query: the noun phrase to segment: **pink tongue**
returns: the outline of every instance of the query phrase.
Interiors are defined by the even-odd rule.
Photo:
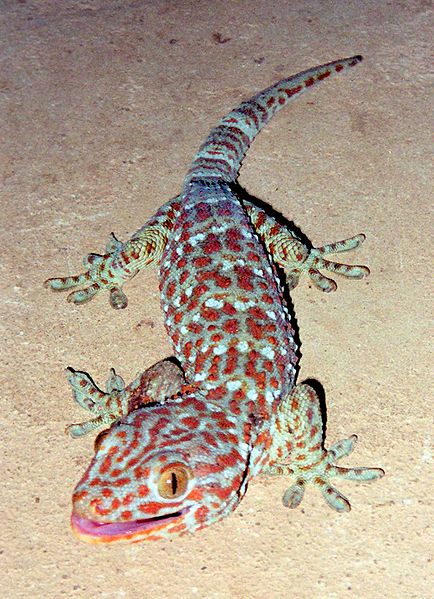
[[[94,537],[109,536],[125,535],[139,531],[150,529],[156,526],[176,519],[180,514],[172,517],[132,521],[126,522],[102,523],[95,521],[86,519],[72,513],[71,520],[72,527],[78,532],[85,535],[89,535]]]

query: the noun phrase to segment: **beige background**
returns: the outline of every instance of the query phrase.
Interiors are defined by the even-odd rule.
[[[428,277],[430,260],[429,82],[428,50],[432,16],[430,2],[324,1],[237,1],[72,2],[20,0],[0,2],[1,202],[1,301],[3,317],[1,389],[1,597],[201,598],[230,599],[432,597],[430,562],[432,507],[431,420]],[[145,272],[128,286],[129,310],[112,312],[105,296],[80,309],[42,288],[44,278],[78,272],[84,253],[102,250],[111,230],[124,240],[167,199],[176,195],[193,154],[217,119],[240,101],[279,79],[309,66],[361,52],[366,61],[348,75],[327,83],[279,115],[256,141],[243,165],[240,183],[295,223],[318,245],[365,231],[369,239],[351,260],[369,264],[373,274],[364,282],[341,282],[335,295],[322,295],[303,281],[293,295],[303,350],[300,379],[310,376],[320,379],[327,393],[329,443],[357,431],[360,442],[348,465],[383,465],[388,476],[370,486],[341,481],[338,487],[352,499],[353,511],[348,515],[333,514],[315,492],[309,491],[301,508],[291,513],[280,502],[289,480],[260,477],[254,481],[239,509],[228,519],[196,535],[164,543],[109,547],[90,547],[75,540],[69,532],[70,493],[92,455],[92,438],[74,442],[62,433],[66,424],[86,417],[73,403],[63,370],[68,365],[88,371],[102,384],[111,365],[129,381],[136,373],[171,353],[160,311],[156,272]]]

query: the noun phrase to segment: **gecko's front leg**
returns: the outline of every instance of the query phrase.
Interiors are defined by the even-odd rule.
[[[83,273],[71,276],[47,279],[43,285],[55,291],[64,291],[74,289],[68,296],[67,300],[79,305],[89,301],[102,291],[108,290],[110,294],[110,303],[113,308],[118,309],[126,308],[128,301],[122,288],[126,281],[132,278],[142,269],[158,263],[163,253],[168,237],[180,208],[180,201],[176,198],[163,205],[155,215],[125,243],[118,241],[112,233],[106,247],[105,255],[89,254],[84,258],[83,263],[86,269]]]
[[[323,270],[349,278],[360,279],[368,275],[371,271],[365,266],[344,264],[326,259],[329,254],[336,254],[358,248],[365,239],[365,234],[359,234],[353,237],[317,248],[309,247],[302,242],[293,231],[277,222],[274,218],[268,215],[261,209],[249,202],[243,203],[252,221],[253,226],[277,264],[286,270],[288,288],[293,289],[298,283],[301,274],[306,273],[317,288],[325,292],[335,291],[337,287],[335,281],[319,272]]]
[[[293,388],[289,395],[279,406],[276,431],[270,450],[270,462],[265,472],[269,474],[288,475],[295,480],[282,497],[285,507],[296,508],[302,500],[306,486],[310,484],[320,490],[328,505],[335,510],[341,512],[350,511],[350,503],[344,495],[330,484],[330,479],[336,478],[359,481],[371,481],[384,476],[384,470],[380,468],[357,467],[347,468],[337,466],[335,462],[352,453],[358,436],[353,435],[336,443],[327,450],[323,444],[323,426],[319,398],[314,389],[308,384],[302,384]]]
[[[76,371],[71,368],[67,368],[67,377],[72,389],[75,402],[82,408],[89,411],[93,415],[92,419],[84,422],[69,425],[65,431],[75,438],[81,437],[103,426],[109,427],[125,415],[151,402],[162,402],[169,398],[173,397],[180,392],[185,381],[184,374],[181,368],[169,360],[162,360],[139,375],[133,382],[126,386],[124,380],[111,369],[109,378],[106,383],[106,391],[101,390],[87,373]]]

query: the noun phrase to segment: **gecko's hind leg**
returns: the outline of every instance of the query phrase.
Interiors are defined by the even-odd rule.
[[[294,508],[299,505],[303,497],[306,486],[310,484],[319,488],[328,505],[335,510],[341,512],[350,510],[350,504],[347,498],[329,483],[331,478],[337,478],[360,481],[370,481],[383,477],[384,471],[380,468],[371,468],[361,467],[345,468],[337,466],[335,462],[348,455],[353,451],[357,436],[353,435],[346,439],[336,443],[327,451],[323,445],[323,425],[318,395],[310,385],[303,384],[294,388],[289,395],[280,405],[277,420],[277,428],[270,451],[270,461],[266,471],[270,474],[289,475],[294,479],[294,483],[288,488],[283,497],[283,502],[286,507]]]
[[[290,289],[294,288],[298,283],[301,274],[306,273],[318,289],[327,292],[335,291],[337,286],[334,280],[323,275],[319,270],[323,270],[350,278],[360,279],[368,275],[370,271],[366,266],[341,264],[324,258],[330,254],[342,253],[357,248],[365,239],[365,234],[359,234],[351,238],[317,248],[308,247],[288,228],[283,226],[261,209],[246,201],[244,205],[252,221],[253,226],[277,264],[285,269],[288,279],[288,285]]]
[[[175,198],[161,207],[154,217],[152,218],[125,243],[118,241],[112,232],[104,255],[90,254],[84,258],[83,263],[86,269],[82,274],[57,278],[51,278],[45,281],[44,286],[55,291],[63,291],[81,287],[68,295],[68,301],[78,304],[86,303],[103,290],[110,290],[110,305],[117,310],[127,307],[127,298],[122,289],[124,283],[133,277],[144,268],[158,263],[163,253],[168,237],[180,208],[179,198]]]

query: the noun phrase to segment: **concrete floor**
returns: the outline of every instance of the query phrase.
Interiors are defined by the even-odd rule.
[[[434,577],[430,565],[432,509],[430,439],[432,419],[428,374],[431,366],[428,281],[431,195],[429,122],[430,100],[428,49],[432,27],[431,2],[321,1],[152,1],[4,1],[0,3],[1,203],[2,286],[1,449],[3,471],[0,492],[2,515],[0,596],[9,597],[199,598],[203,599],[432,598]],[[321,295],[304,280],[292,295],[303,345],[300,378],[319,378],[326,391],[328,444],[356,431],[361,442],[347,464],[384,466],[387,477],[368,486],[342,481],[338,487],[352,499],[353,511],[343,516],[332,512],[315,492],[309,491],[300,509],[289,512],[280,502],[288,480],[262,477],[255,480],[238,510],[230,518],[193,536],[168,542],[108,547],[92,547],[76,541],[69,531],[70,494],[92,456],[92,437],[76,442],[64,435],[65,425],[86,418],[73,401],[62,369],[69,365],[89,372],[102,384],[112,366],[127,379],[171,353],[161,314],[156,272],[145,272],[128,285],[129,309],[118,312],[111,311],[104,296],[79,309],[41,287],[44,278],[79,272],[83,254],[102,250],[111,230],[123,240],[178,191],[193,154],[217,119],[240,101],[281,78],[313,65],[357,53],[365,55],[364,63],[340,79],[333,80],[281,113],[256,141],[243,165],[240,182],[251,194],[266,201],[300,227],[316,246],[365,231],[368,241],[349,260],[370,265],[372,276],[363,282],[342,281],[336,294]]]

